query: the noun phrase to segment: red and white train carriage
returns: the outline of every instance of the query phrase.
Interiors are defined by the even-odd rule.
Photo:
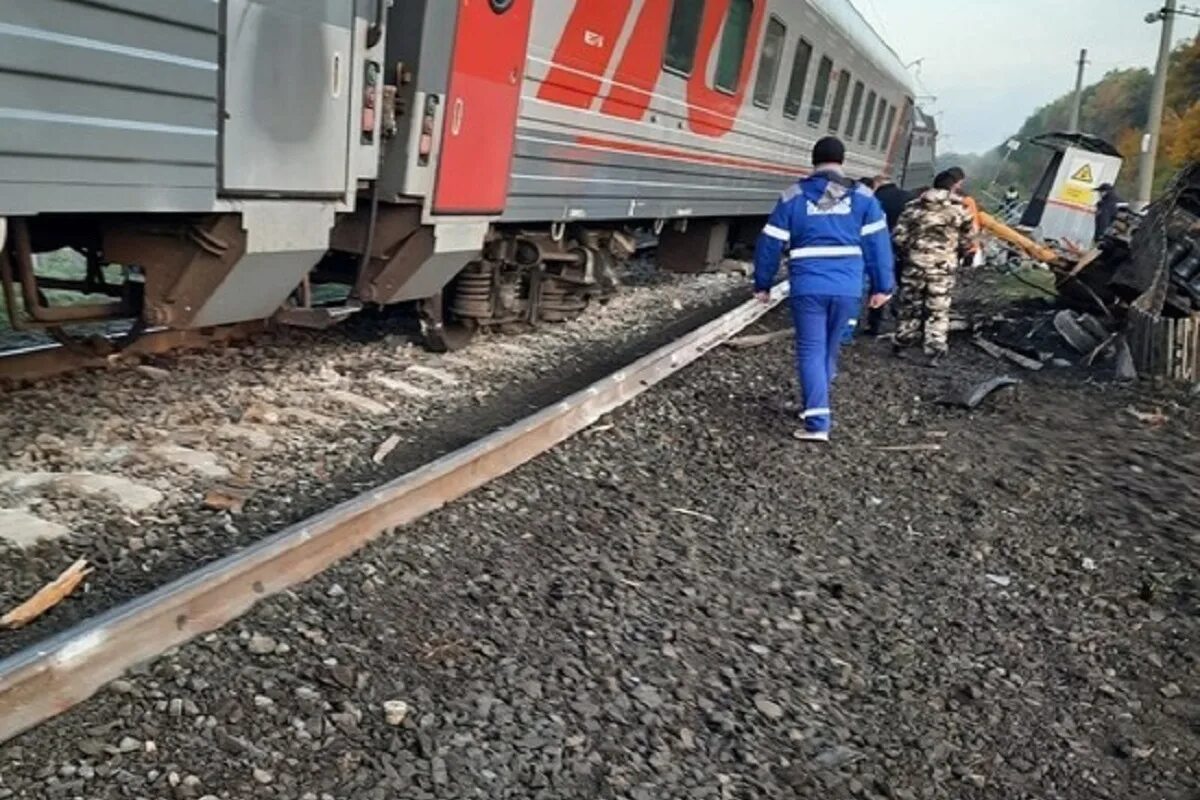
[[[10,298],[23,293],[25,324],[53,327],[87,319],[136,316],[145,324],[190,328],[272,316],[298,324],[327,325],[368,304],[420,303],[432,342],[451,347],[477,325],[567,317],[610,288],[614,263],[634,252],[636,230],[656,230],[664,263],[697,267],[722,255],[730,241],[756,228],[782,188],[804,171],[812,143],[831,132],[848,142],[848,170],[855,175],[928,173],[931,164],[908,164],[915,105],[909,76],[897,57],[846,0],[192,0],[168,4],[137,0],[13,0],[0,9],[0,218],[7,218],[3,273]],[[45,304],[32,253],[71,246],[88,256],[87,290],[113,294],[111,301],[66,309]],[[337,306],[307,307],[311,281],[345,283],[349,296]],[[110,262],[131,267],[126,285],[110,286],[100,270]]]

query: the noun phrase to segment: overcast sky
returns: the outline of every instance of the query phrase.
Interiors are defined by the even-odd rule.
[[[907,63],[923,57],[919,77],[927,92],[937,96],[936,103],[925,102],[926,107],[941,113],[942,151],[979,152],[999,144],[1038,107],[1073,89],[1079,49],[1089,48],[1088,84],[1114,68],[1154,65],[1161,27],[1144,23],[1144,15],[1162,6],[1160,0],[851,0]],[[1196,35],[1200,21],[1177,16],[1175,30],[1179,39]]]

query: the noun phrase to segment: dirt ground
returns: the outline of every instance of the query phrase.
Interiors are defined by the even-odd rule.
[[[1024,384],[970,412],[937,404],[952,386],[1012,370],[956,340],[951,364],[934,371],[893,359],[885,342],[861,340],[848,351],[835,398],[836,440],[825,448],[797,443],[781,403],[792,390],[790,342],[744,351],[722,349],[554,451],[364,552],[294,593],[267,601],[241,622],[155,662],[73,712],[0,749],[0,798],[294,798],[298,799],[469,798],[1066,798],[1196,800],[1200,789],[1200,398],[1187,392],[1121,387],[1070,369],[1020,375]]]

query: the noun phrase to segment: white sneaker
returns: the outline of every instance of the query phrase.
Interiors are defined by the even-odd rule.
[[[829,432],[823,431],[815,431],[799,430],[794,432],[793,437],[800,441],[821,443],[825,443],[829,442],[830,438]]]

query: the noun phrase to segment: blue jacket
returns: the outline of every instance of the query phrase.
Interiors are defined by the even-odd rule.
[[[773,285],[784,250],[788,251],[791,295],[820,295],[862,298],[864,268],[873,293],[890,293],[894,291],[894,258],[885,214],[870,190],[832,173],[819,171],[799,181],[783,193],[757,243],[755,262],[755,288],[766,291]]]

